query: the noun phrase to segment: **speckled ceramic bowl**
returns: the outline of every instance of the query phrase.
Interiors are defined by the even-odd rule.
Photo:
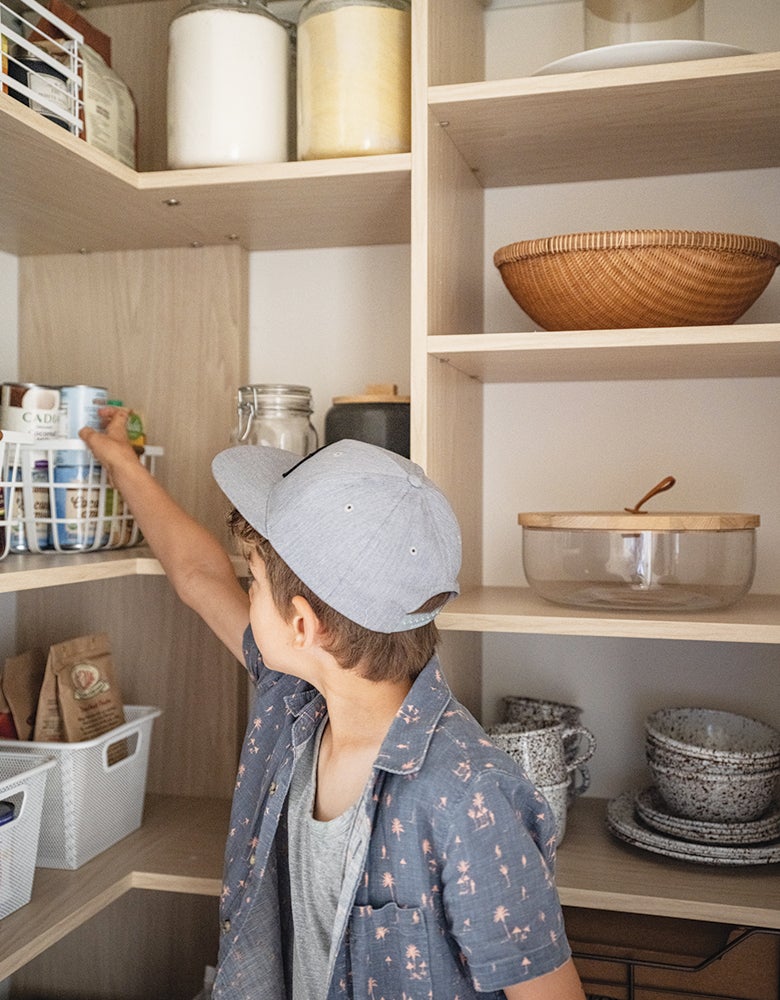
[[[648,763],[655,763],[666,767],[691,771],[698,773],[704,768],[710,773],[723,775],[763,773],[780,766],[780,758],[754,760],[749,758],[735,760],[731,759],[721,760],[707,759],[684,753],[661,742],[657,742],[648,736],[645,742],[645,755]]]
[[[717,774],[706,768],[690,769],[669,767],[650,761],[648,765],[653,776],[657,790],[671,812],[679,816],[703,821],[730,822],[742,822],[756,819],[765,813],[774,800],[780,774],[780,769],[754,773],[741,773]]]
[[[710,709],[693,707],[659,709],[645,719],[646,743],[662,764],[701,768],[714,766],[720,771],[765,771],[780,767],[780,731],[766,723],[734,713]]]

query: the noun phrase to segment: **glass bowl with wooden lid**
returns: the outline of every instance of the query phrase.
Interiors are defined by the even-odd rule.
[[[572,511],[519,513],[518,520],[523,529],[523,566],[529,586],[538,595],[554,603],[575,607],[641,611],[689,612],[726,607],[743,597],[750,589],[755,574],[757,514],[714,512],[679,512],[648,513],[639,509],[649,498],[675,484],[673,477],[666,477],[634,507],[616,511]]]

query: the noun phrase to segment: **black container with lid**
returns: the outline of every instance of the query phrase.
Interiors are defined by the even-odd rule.
[[[325,443],[329,444],[348,438],[362,441],[388,449],[408,458],[410,450],[410,397],[397,395],[397,386],[389,384],[367,385],[364,395],[335,397],[325,417]]]

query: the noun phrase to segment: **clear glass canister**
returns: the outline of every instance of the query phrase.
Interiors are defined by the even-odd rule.
[[[318,448],[318,435],[310,419],[313,412],[311,390],[306,386],[275,384],[254,384],[238,388],[237,424],[231,439],[234,444],[248,444],[272,446],[305,456]]]
[[[703,38],[704,23],[703,0],[585,0],[584,13],[585,47],[589,49],[608,45],[669,39],[698,40]]]
[[[411,146],[411,0],[307,0],[300,13],[297,32],[297,70],[298,158],[302,160],[346,156],[407,152]]]
[[[289,157],[288,113],[291,59],[290,25],[276,17],[260,0],[209,0],[184,7],[172,20],[169,31],[168,78],[168,166],[178,168],[253,162],[282,162]]]
[[[756,514],[689,512],[651,514],[624,512],[537,512],[520,514],[518,519],[523,528],[523,568],[530,588],[547,600],[564,605],[605,609],[691,611],[727,607],[749,592],[754,576],[756,553],[755,531],[761,520]]]

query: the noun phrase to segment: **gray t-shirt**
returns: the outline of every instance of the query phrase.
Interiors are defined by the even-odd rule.
[[[346,863],[347,846],[358,806],[357,802],[342,814],[330,821],[317,821],[313,816],[319,746],[326,721],[324,719],[314,739],[310,739],[294,769],[288,803],[288,837],[290,889],[294,932],[292,969],[293,973],[293,1000],[317,1000],[327,997],[330,948]]]

